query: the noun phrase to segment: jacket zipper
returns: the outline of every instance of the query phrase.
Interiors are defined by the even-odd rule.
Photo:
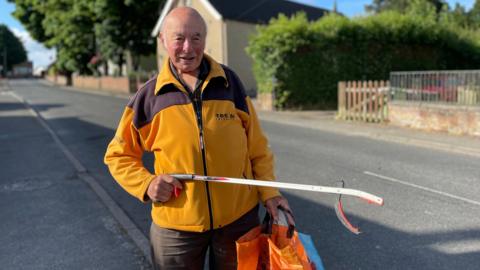
[[[190,98],[193,102],[195,114],[197,119],[197,123],[199,130],[200,148],[201,148],[203,168],[204,174],[206,176],[208,175],[206,163],[206,158],[204,136],[203,132],[202,109],[202,102],[201,91],[198,87],[193,93],[189,92]],[[204,182],[206,189],[208,206],[209,212],[210,230],[214,229],[213,228],[213,213],[211,203],[211,198],[209,190],[209,182]]]

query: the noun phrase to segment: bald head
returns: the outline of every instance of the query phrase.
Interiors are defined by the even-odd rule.
[[[188,24],[200,26],[203,35],[206,35],[207,29],[206,23],[201,15],[195,9],[188,7],[177,7],[170,11],[164,19],[161,29],[160,34],[163,33],[171,28],[171,25],[180,22],[184,24]]]
[[[204,53],[206,37],[206,23],[197,11],[188,7],[180,7],[174,9],[165,17],[159,37],[167,52],[170,60],[179,73],[190,73],[195,74],[198,70]]]

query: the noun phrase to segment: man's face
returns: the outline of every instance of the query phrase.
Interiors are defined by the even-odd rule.
[[[181,15],[172,17],[165,21],[164,29],[160,37],[167,52],[173,64],[177,70],[182,73],[195,72],[200,65],[202,59],[205,46],[205,38],[206,32],[204,24],[200,19],[192,16],[184,16]]]

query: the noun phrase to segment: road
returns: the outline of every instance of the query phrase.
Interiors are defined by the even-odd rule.
[[[276,157],[276,174],[279,181],[321,185],[338,185],[340,180],[344,181],[347,187],[361,189],[383,197],[385,201],[384,207],[376,207],[354,198],[343,198],[345,210],[352,223],[359,226],[363,233],[357,236],[345,230],[336,217],[333,207],[337,196],[295,191],[284,191],[295,213],[298,229],[302,232],[312,235],[326,269],[480,269],[480,169],[480,158],[432,150],[360,137],[261,121]],[[113,134],[127,100],[121,97],[106,96],[83,92],[62,90],[33,80],[10,81],[11,89],[35,108],[67,147],[124,210],[139,228],[146,234],[150,223],[149,208],[126,194],[112,179],[102,161],[106,146]],[[147,156],[144,161],[151,164],[151,157]]]

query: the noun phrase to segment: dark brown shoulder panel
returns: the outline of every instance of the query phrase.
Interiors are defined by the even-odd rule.
[[[246,93],[243,85],[238,76],[229,68],[223,65],[222,66],[226,75],[228,83],[228,87],[225,87],[224,80],[219,78],[211,82],[205,90],[203,94],[203,100],[228,100],[234,103],[236,108],[245,112],[249,114],[248,107],[246,100]]]
[[[131,108],[134,112],[133,122],[136,128],[138,129],[146,125],[152,121],[155,115],[165,108],[176,105],[186,104],[191,103],[189,99],[184,93],[177,89],[173,85],[165,87],[157,96],[155,93],[156,77],[147,82],[143,87],[139,89],[135,95],[130,100],[127,106]]]

